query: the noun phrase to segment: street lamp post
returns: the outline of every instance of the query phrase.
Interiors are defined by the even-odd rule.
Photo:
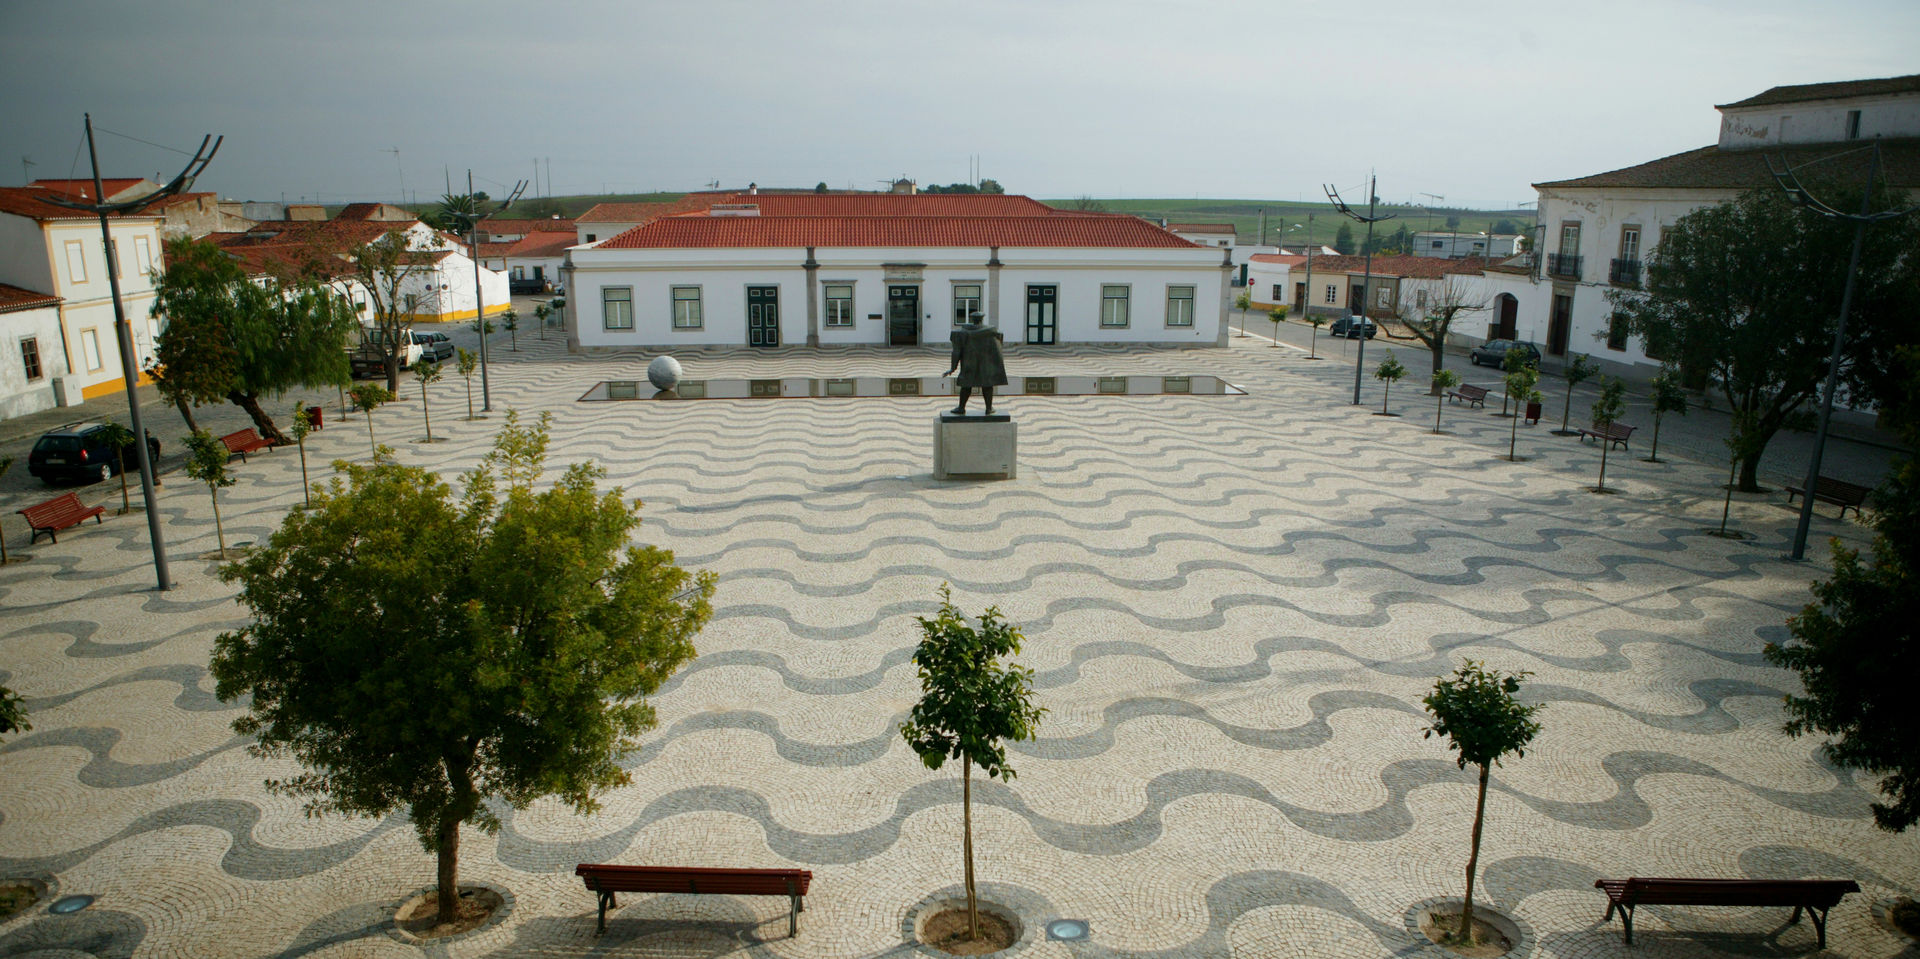
[[[491,412],[488,367],[488,341],[484,310],[484,289],[481,279],[481,268],[477,237],[477,226],[479,219],[478,201],[474,200],[473,177],[468,169],[468,199],[472,209],[454,214],[466,224],[471,258],[473,262],[476,299],[476,327],[479,337],[479,363],[482,382],[482,412]],[[523,194],[528,182],[521,179],[508,196],[494,212],[504,212]]]
[[[1371,266],[1373,246],[1374,223],[1392,219],[1393,215],[1374,215],[1378,201],[1377,190],[1377,177],[1369,177],[1369,206],[1367,216],[1362,216],[1350,208],[1331,184],[1325,187],[1326,193],[1341,213],[1367,225],[1367,234],[1365,244],[1365,267],[1359,316],[1361,320],[1359,341],[1356,357],[1353,404],[1360,405],[1361,398],[1366,325],[1371,321],[1367,319],[1367,310],[1370,303]]]

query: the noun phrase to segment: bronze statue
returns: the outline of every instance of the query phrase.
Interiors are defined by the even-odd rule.
[[[955,328],[951,334],[952,362],[945,375],[950,376],[959,369],[957,384],[960,388],[959,405],[950,412],[955,415],[964,415],[973,387],[982,389],[986,415],[993,414],[993,387],[1008,384],[1001,346],[1004,334],[982,324],[981,314],[975,312],[969,316],[969,323]]]

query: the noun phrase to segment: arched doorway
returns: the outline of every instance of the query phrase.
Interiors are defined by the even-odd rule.
[[[1518,301],[1512,294],[1502,293],[1495,298],[1494,313],[1495,321],[1489,325],[1488,339],[1517,339],[1517,323]]]

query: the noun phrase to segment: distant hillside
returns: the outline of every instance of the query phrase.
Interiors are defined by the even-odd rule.
[[[1330,246],[1342,222],[1352,226],[1357,244],[1364,235],[1365,227],[1341,215],[1328,203],[1302,203],[1295,200],[1189,199],[1096,199],[1092,202],[1108,212],[1125,213],[1172,222],[1232,223],[1242,244],[1256,244],[1262,207],[1266,210],[1267,243],[1289,245],[1299,245],[1307,235],[1307,216],[1314,215],[1311,239]],[[1524,229],[1532,222],[1532,210],[1474,210],[1436,209],[1431,212],[1418,208],[1384,203],[1378,212],[1397,217],[1375,226],[1381,234],[1390,234],[1404,224],[1411,231],[1445,230],[1447,217],[1459,216],[1458,232],[1490,232],[1503,218]],[[1042,199],[1044,203],[1059,209],[1075,209],[1087,201],[1083,199]],[[1302,229],[1287,233],[1287,227],[1300,223]]]

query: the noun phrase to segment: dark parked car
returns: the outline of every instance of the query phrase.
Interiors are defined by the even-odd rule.
[[[447,334],[440,332],[428,332],[414,331],[412,335],[413,342],[421,347],[421,360],[439,363],[454,356],[455,348]]]
[[[1363,335],[1368,339],[1374,338],[1378,329],[1373,321],[1357,316],[1345,316],[1335,320],[1330,327],[1330,335],[1335,337],[1358,338]]]
[[[1508,351],[1517,346],[1526,351],[1529,364],[1537,368],[1541,359],[1541,352],[1532,342],[1503,339],[1494,339],[1474,348],[1470,353],[1470,360],[1475,366],[1484,365],[1499,368],[1504,361]]]
[[[108,442],[106,423],[77,423],[47,432],[40,437],[29,454],[28,472],[50,485],[62,481],[103,481],[120,472],[120,460],[117,449]],[[147,441],[150,459],[158,461],[160,444],[149,433]],[[128,463],[137,469],[137,452],[127,449]]]
[[[526,277],[511,277],[509,281],[509,290],[511,295],[537,295],[546,291],[546,282],[544,278]]]

